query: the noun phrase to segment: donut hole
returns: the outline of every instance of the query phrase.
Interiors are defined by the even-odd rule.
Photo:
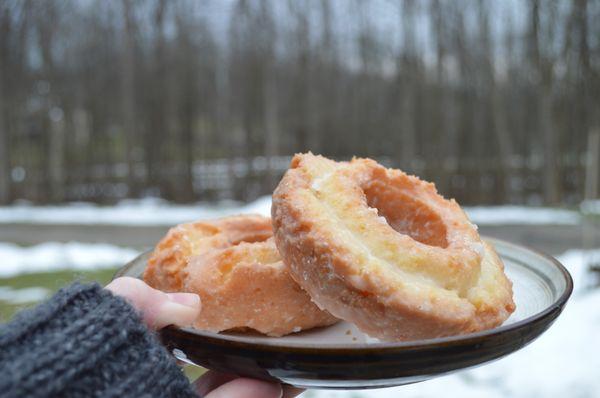
[[[181,228],[185,228],[185,231],[190,238],[190,241],[198,241],[202,239],[211,237],[217,234],[220,230],[216,227],[211,225],[200,223],[192,223],[190,224],[186,224]]]
[[[228,238],[231,246],[236,246],[242,243],[258,243],[266,241],[273,236],[272,232],[272,228],[270,224],[264,226],[257,226],[255,229],[241,230],[229,233]]]
[[[277,263],[281,261],[278,251],[275,249],[274,244],[258,242],[240,242],[238,245],[229,247],[216,251],[213,261],[218,264],[218,268],[223,276],[227,275],[235,268],[239,266],[246,266],[250,264],[253,266],[269,266]]]
[[[390,189],[388,184],[381,182],[372,182],[367,186],[362,188],[366,197],[368,207],[376,208],[379,216],[384,217],[388,225],[400,234],[408,235],[415,240],[427,245],[445,248],[448,246],[447,235],[447,230],[440,216],[425,204],[404,192],[394,189]]]

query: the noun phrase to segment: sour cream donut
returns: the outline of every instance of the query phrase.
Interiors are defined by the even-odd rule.
[[[315,302],[337,317],[354,323],[365,333],[382,340],[397,341],[438,337],[473,332],[494,327],[502,323],[516,309],[512,297],[512,285],[505,275],[503,265],[492,247],[481,240],[475,227],[455,201],[444,199],[431,184],[397,170],[387,169],[370,159],[354,159],[349,162],[337,162],[309,153],[296,155],[273,195],[272,216],[276,245],[293,278],[309,293]]]
[[[338,320],[325,311],[320,310],[305,291],[293,281],[282,262],[273,240],[270,218],[254,215],[245,215],[179,225],[171,229],[156,247],[149,261],[144,276],[145,281],[153,287],[168,292],[194,292],[201,297],[202,309],[194,324],[195,328],[217,332],[234,329],[240,330],[251,329],[272,336],[279,336],[315,327],[333,324]]]

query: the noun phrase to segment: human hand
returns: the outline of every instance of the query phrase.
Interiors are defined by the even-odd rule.
[[[200,397],[211,398],[256,398],[261,397],[276,398],[292,398],[301,394],[305,390],[289,386],[281,386],[277,384],[246,378],[238,378],[237,376],[218,372],[210,370],[198,378],[194,384]]]
[[[200,296],[192,293],[165,293],[149,286],[141,280],[130,277],[120,277],[109,283],[105,288],[114,294],[122,297],[138,310],[147,326],[154,330],[158,330],[168,325],[188,326],[191,325],[198,315],[201,308]]]
[[[200,296],[192,293],[167,293],[154,289],[139,279],[128,277],[119,277],[105,287],[116,295],[123,297],[135,308],[140,312],[144,322],[153,330],[157,330],[169,325],[187,326],[191,325],[198,315],[201,308]],[[279,384],[229,375],[213,371],[208,371],[193,384],[202,398],[291,398],[300,394],[302,390],[289,387],[283,387]]]

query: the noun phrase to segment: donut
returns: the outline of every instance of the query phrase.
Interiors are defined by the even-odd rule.
[[[170,230],[158,244],[150,257],[143,278],[150,286],[168,292],[192,292],[201,296],[202,310],[194,324],[195,328],[216,332],[231,330],[243,331],[252,330],[271,336],[279,336],[316,327],[330,325],[338,321],[330,313],[321,310],[312,302],[310,297],[290,276],[280,257],[273,239],[271,219],[256,215],[244,215],[178,225]]]
[[[500,325],[516,309],[512,297],[512,284],[505,275],[503,265],[492,246],[482,241],[474,225],[454,200],[447,200],[437,193],[434,185],[395,169],[387,169],[371,159],[353,159],[348,162],[337,162],[310,153],[296,155],[273,195],[272,218],[276,245],[293,279],[310,294],[314,302],[335,316],[356,324],[359,329],[371,336],[386,341],[399,341],[433,338],[479,331]]]

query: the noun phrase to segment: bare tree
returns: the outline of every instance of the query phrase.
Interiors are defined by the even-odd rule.
[[[270,5],[267,0],[261,0],[259,7],[259,20],[265,31],[265,36],[262,44],[260,53],[263,60],[263,69],[262,73],[263,79],[262,96],[263,106],[263,122],[265,139],[264,152],[268,163],[267,167],[266,190],[275,189],[277,182],[277,176],[276,172],[272,166],[272,161],[275,156],[279,154],[279,137],[280,131],[278,114],[279,110],[278,103],[276,58],[275,47],[275,38],[277,34],[275,23],[271,14]]]
[[[291,90],[294,101],[294,107],[295,111],[293,132],[295,140],[295,146],[303,151],[310,150],[313,146],[317,146],[319,138],[315,131],[314,115],[312,112],[313,87],[312,82],[313,55],[311,49],[311,23],[309,14],[311,10],[309,2],[305,0],[297,1],[293,0],[289,0],[287,4],[292,17],[292,22],[294,27],[291,34],[291,41],[293,44],[291,57],[294,57],[294,76]]]
[[[581,160],[587,149],[588,135],[600,126],[599,24],[593,24],[600,11],[598,1],[584,0],[562,3],[529,0],[521,2],[464,1],[369,0],[333,3],[327,0],[203,2],[188,0],[123,0],[116,2],[62,0],[50,2],[4,0],[0,7],[0,203],[21,197],[37,201],[85,200],[113,201],[126,196],[157,195],[179,201],[222,198],[249,199],[269,193],[286,166],[281,156],[309,150],[340,158],[366,154],[438,182],[441,192],[467,203],[541,200],[547,204],[576,203],[583,198],[585,166]],[[526,15],[525,23],[517,23],[517,15]],[[397,10],[395,19],[381,16]]]
[[[7,4],[3,4],[0,8],[0,204],[7,204],[10,200],[10,162],[8,150],[9,142],[9,132],[5,117],[6,108],[5,89],[5,85],[4,80],[7,75],[7,71],[8,43],[8,39],[11,34],[11,15]]]
[[[494,41],[490,26],[490,5],[488,0],[479,0],[478,11],[478,26],[481,51],[481,57],[482,65],[480,68],[484,76],[481,89],[486,91],[482,93],[485,98],[489,98],[491,111],[491,121],[497,145],[497,151],[495,155],[500,182],[496,184],[497,188],[495,194],[501,201],[505,200],[507,193],[510,189],[510,182],[512,178],[510,160],[513,150],[512,138],[507,122],[507,117],[505,100],[502,92],[499,86],[497,74],[498,62],[495,55],[494,48]],[[505,16],[509,25],[512,18],[510,14]],[[508,53],[508,49],[503,49]]]
[[[44,152],[44,157],[47,194],[51,201],[59,202],[64,200],[65,167],[64,169],[65,151],[66,147],[64,125],[62,124],[64,115],[58,95],[50,92],[47,99],[47,103],[45,108],[46,116],[43,120],[46,132],[46,146],[48,150]],[[49,84],[51,90],[57,91],[57,87],[52,87],[59,82],[58,72],[55,63],[53,49],[57,32],[56,28],[61,14],[60,4],[49,2],[51,3],[37,3],[35,16],[36,36],[42,59],[42,75]]]
[[[435,64],[436,87],[435,95],[432,99],[437,115],[433,120],[427,159],[432,165],[433,176],[428,178],[435,178],[442,192],[448,192],[450,188],[449,183],[449,176],[456,171],[456,166],[455,158],[458,154],[457,149],[457,124],[455,120],[459,98],[454,98],[451,80],[456,79],[461,79],[467,66],[466,48],[463,41],[466,37],[463,28],[463,19],[462,10],[459,5],[454,4],[450,7],[438,0],[433,0],[431,4],[431,24],[434,34],[436,59]],[[451,78],[447,77],[446,64],[449,57],[459,61],[458,75]],[[447,28],[449,23],[454,26],[454,31]]]
[[[395,97],[399,99],[397,103],[400,108],[397,113],[399,121],[399,129],[398,134],[401,138],[398,143],[400,159],[399,163],[405,170],[412,170],[413,161],[416,155],[416,139],[417,129],[415,116],[417,112],[416,103],[416,89],[419,77],[420,60],[418,59],[416,39],[415,18],[416,16],[418,3],[413,0],[401,0],[399,9],[402,38],[402,47],[399,49],[397,59],[397,82],[399,94]]]
[[[537,0],[530,0],[530,16],[529,47],[532,66],[534,70],[537,110],[537,119],[538,138],[544,142],[543,149],[544,166],[543,177],[543,188],[544,198],[547,203],[554,204],[558,203],[560,199],[558,159],[558,148],[559,142],[557,137],[553,115],[553,103],[554,63],[552,51],[549,46],[543,47],[542,42],[553,41],[555,32],[556,16],[555,5]]]
[[[328,0],[321,0],[319,5],[320,25],[321,29],[318,41],[315,46],[316,57],[315,74],[313,81],[315,88],[313,112],[317,123],[315,135],[319,136],[311,144],[311,149],[317,153],[321,153],[327,147],[329,153],[335,153],[338,147],[330,144],[324,145],[324,137],[331,137],[338,136],[340,127],[336,120],[343,111],[339,105],[341,101],[340,96],[339,49],[336,31],[333,26],[335,19],[332,3]]]
[[[131,195],[137,196],[138,192],[138,185],[136,175],[135,155],[137,146],[137,132],[135,82],[135,25],[133,9],[133,0],[122,0],[123,16],[123,46],[121,60],[121,91],[122,111],[124,134],[126,146],[125,152],[127,167],[127,175],[128,187]]]
[[[165,21],[169,3],[165,0],[157,0],[153,8],[152,23],[155,37],[151,65],[152,70],[150,74],[153,84],[146,88],[150,91],[147,115],[143,118],[147,121],[144,127],[145,158],[147,174],[146,187],[161,187],[163,180],[160,172],[163,156],[166,151],[165,142],[169,134],[168,115],[168,109],[170,102],[168,97],[169,91],[166,80],[168,56],[166,47],[165,30]]]

